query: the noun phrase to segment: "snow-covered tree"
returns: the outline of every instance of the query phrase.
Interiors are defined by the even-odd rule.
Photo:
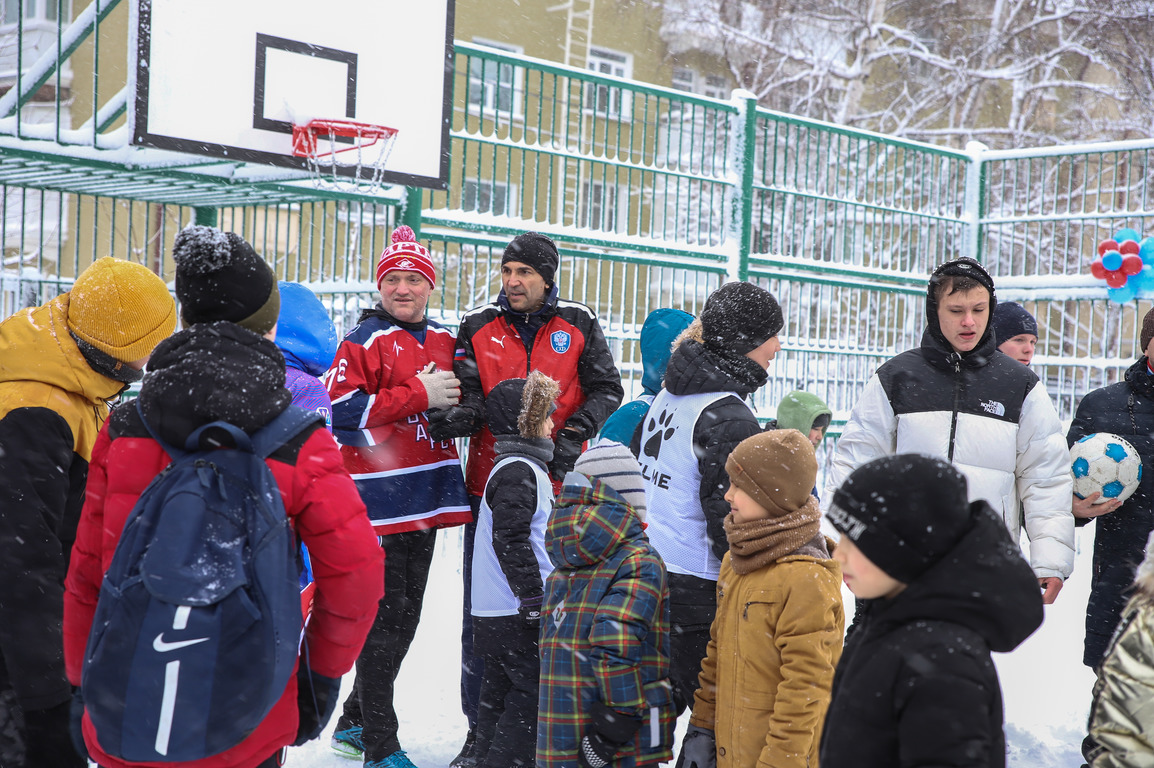
[[[674,51],[694,48],[719,54],[740,86],[755,93],[764,107],[889,134],[961,147],[975,139],[993,147],[1036,146],[1074,141],[1119,139],[1147,135],[1154,118],[1154,59],[1148,54],[1154,41],[1154,0],[1137,0],[857,0],[645,0],[665,7],[662,34]]]

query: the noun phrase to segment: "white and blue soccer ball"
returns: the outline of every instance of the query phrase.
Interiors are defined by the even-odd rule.
[[[1131,444],[1124,439],[1111,433],[1099,432],[1082,437],[1070,449],[1074,494],[1081,498],[1086,498],[1096,492],[1103,494],[1093,503],[1098,504],[1113,500],[1125,501],[1136,491],[1142,475],[1142,459]]]

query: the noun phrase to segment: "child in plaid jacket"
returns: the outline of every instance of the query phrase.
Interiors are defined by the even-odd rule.
[[[646,499],[639,465],[628,449],[618,443],[602,443],[584,452],[567,478],[546,530],[545,545],[555,569],[547,581],[540,640],[541,667],[536,768],[631,768],[670,760],[675,716],[669,679],[669,614],[667,577],[664,564],[642,531]]]

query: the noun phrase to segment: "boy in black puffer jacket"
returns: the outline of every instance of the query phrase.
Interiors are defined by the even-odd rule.
[[[1140,338],[1143,354],[1125,373],[1124,380],[1087,393],[1079,405],[1067,435],[1069,446],[1092,432],[1108,432],[1118,435],[1130,443],[1143,459],[1144,471],[1137,491],[1123,503],[1113,500],[1095,504],[1097,493],[1084,500],[1073,497],[1073,512],[1076,524],[1082,527],[1097,517],[1090,594],[1087,609],[1083,664],[1094,669],[1098,668],[1126,604],[1138,565],[1143,559],[1143,547],[1154,525],[1154,418],[1154,372],[1151,355],[1154,351],[1154,309],[1145,314]]]
[[[966,479],[946,461],[923,455],[900,454],[871,461],[854,471],[834,494],[828,518],[842,534],[833,556],[841,563],[846,585],[870,607],[847,643],[837,668],[820,748],[821,768],[900,768],[904,766],[940,765],[1006,767],[1002,696],[990,651],[1009,652],[1035,631],[1043,619],[1042,598],[1033,573],[992,508],[985,501],[967,502]],[[926,526],[926,509],[935,509],[934,526]]]
[[[535,761],[539,665],[538,640],[545,579],[553,569],[544,546],[545,527],[554,501],[548,466],[553,456],[552,417],[560,390],[557,382],[534,369],[526,379],[511,379],[498,383],[486,397],[487,422],[495,438],[496,461],[487,482],[481,502],[472,557],[471,609],[473,618],[474,652],[485,660],[473,756],[480,768],[530,767]]]

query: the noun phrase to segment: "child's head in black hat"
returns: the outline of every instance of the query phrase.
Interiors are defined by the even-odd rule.
[[[279,314],[280,300],[276,277],[271,268],[244,239],[234,233],[200,225],[191,225],[178,233],[174,243],[173,254],[176,265],[175,291],[180,304],[181,317],[185,325],[229,321],[262,335],[270,334],[275,328]]]
[[[722,285],[708,297],[699,318],[702,331],[702,344],[722,357],[732,354],[750,357],[766,368],[781,346],[775,340],[784,325],[782,310],[774,296],[767,290],[749,282],[731,282]],[[766,345],[772,339],[776,342],[772,345]]]
[[[992,319],[995,340],[1000,351],[1027,366],[1032,360],[1038,340],[1038,322],[1022,305],[1015,302],[999,302],[994,308]]]
[[[868,462],[854,471],[834,494],[827,518],[843,534],[834,555],[841,563],[846,584],[857,597],[865,599],[895,596],[953,549],[973,524],[965,477],[950,464],[940,459],[918,454],[898,454]]]

